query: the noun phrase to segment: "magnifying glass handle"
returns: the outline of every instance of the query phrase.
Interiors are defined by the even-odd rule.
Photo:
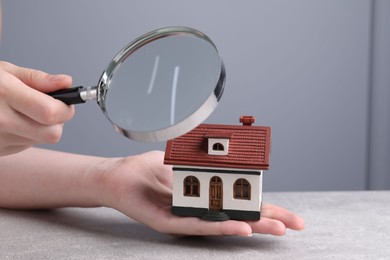
[[[97,98],[97,87],[88,87],[86,88],[82,86],[77,87],[59,90],[54,92],[47,93],[47,94],[56,99],[63,101],[67,105],[84,103],[88,100],[96,100]]]

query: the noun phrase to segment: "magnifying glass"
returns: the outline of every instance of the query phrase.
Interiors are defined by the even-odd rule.
[[[77,87],[48,93],[53,97],[69,104],[83,103],[89,100],[95,100],[116,130],[126,137],[138,141],[150,142],[165,141],[180,136],[196,127],[210,115],[217,105],[222,95],[225,81],[225,69],[216,47],[209,37],[197,30],[186,27],[168,27],[152,31],[136,39],[123,48],[112,60],[100,78],[97,86],[87,87]]]

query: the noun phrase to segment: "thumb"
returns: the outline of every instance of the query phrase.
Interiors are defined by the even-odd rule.
[[[25,84],[41,92],[46,93],[65,88],[69,88],[72,84],[72,79],[69,75],[59,74],[53,75],[48,73],[33,69],[19,67],[15,65],[8,63],[4,69],[18,78]]]

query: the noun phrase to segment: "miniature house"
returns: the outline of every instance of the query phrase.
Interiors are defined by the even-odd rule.
[[[263,170],[269,170],[269,165],[271,134],[271,128],[263,126],[251,126],[255,119],[251,116],[241,116],[240,121],[243,125],[226,125],[204,124],[177,138],[167,142],[164,164],[173,165],[173,191],[172,214],[182,216],[194,216],[209,220],[217,221],[230,219],[245,220],[259,220],[262,200],[262,182]]]

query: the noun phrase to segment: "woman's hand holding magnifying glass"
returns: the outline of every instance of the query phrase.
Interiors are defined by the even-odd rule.
[[[37,143],[54,143],[58,142],[62,134],[63,123],[71,119],[74,114],[74,108],[63,103],[43,93],[70,87],[72,83],[71,77],[64,75],[51,75],[41,71],[19,67],[7,62],[0,62],[0,156],[11,154],[24,150]]]

